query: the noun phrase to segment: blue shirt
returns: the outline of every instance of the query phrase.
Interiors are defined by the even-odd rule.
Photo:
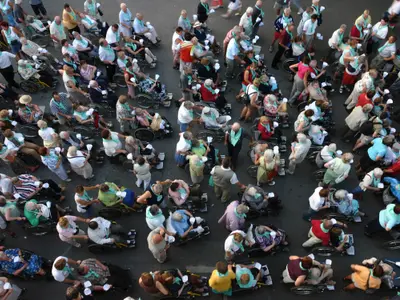
[[[395,204],[388,204],[386,208],[386,209],[380,211],[379,216],[379,222],[382,227],[391,229],[395,226],[399,224],[400,224],[400,215],[397,215],[394,211]]]
[[[372,141],[373,145],[368,150],[368,155],[371,160],[376,161],[376,159],[378,156],[382,158],[385,156],[387,150],[387,146],[382,143],[382,138],[376,138]]]
[[[137,18],[136,17],[133,23],[134,32],[138,34],[140,34],[147,29],[147,28],[144,23],[144,22],[140,20]]]
[[[400,200],[400,182],[395,178],[389,177],[385,177],[382,181],[390,184],[390,190],[393,195],[394,196],[398,199],[396,200]]]
[[[176,212],[180,214],[182,216],[182,220],[181,221],[177,221],[172,219],[171,222],[172,227],[174,228],[179,236],[183,236],[183,235],[189,228],[190,227],[189,224],[188,219],[189,221],[189,217],[185,212],[185,210],[177,210]]]

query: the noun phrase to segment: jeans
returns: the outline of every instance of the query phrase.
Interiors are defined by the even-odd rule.
[[[188,130],[187,129],[189,128],[189,123],[183,123],[179,122],[179,121],[178,119],[178,124],[180,127],[180,132],[184,132]]]
[[[279,62],[286,49],[283,46],[279,45],[278,51],[276,53],[271,64],[274,67],[276,67],[278,62]]]
[[[226,76],[229,77],[233,77],[234,74],[233,73],[235,69],[236,65],[236,60],[234,60],[226,59],[227,67],[226,72]]]
[[[310,221],[312,216],[316,215],[319,212],[314,210],[310,207],[309,208],[307,212],[303,214],[303,219],[306,221]]]
[[[358,186],[354,189],[353,189],[351,193],[354,194],[359,194],[365,192],[360,188],[362,187]]]

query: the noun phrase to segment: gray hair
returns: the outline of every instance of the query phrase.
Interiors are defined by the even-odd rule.
[[[257,233],[262,234],[264,234],[267,230],[265,226],[257,226],[256,229]]]
[[[77,147],[75,146],[70,146],[68,149],[67,155],[70,156],[76,156],[77,152]]]
[[[129,136],[125,139],[125,143],[130,144],[136,143],[135,142],[135,138],[131,136]]]
[[[362,107],[362,111],[365,113],[370,113],[368,112],[372,111],[373,107],[373,105],[369,103],[367,104]]]
[[[194,105],[193,102],[189,101],[185,101],[183,104],[183,105],[186,109],[190,109],[193,108]]]
[[[187,140],[192,140],[193,136],[191,132],[185,131],[183,134],[183,138]]]
[[[345,29],[347,28],[347,25],[345,24],[343,24],[339,27]]]
[[[263,156],[264,156],[265,162],[271,162],[273,160],[274,156],[273,150],[271,149],[266,149]]]
[[[213,84],[213,80],[211,79],[207,79],[204,81],[204,85],[211,86]]]
[[[336,199],[340,200],[344,200],[347,196],[348,195],[348,191],[343,189],[339,190],[337,190],[334,195]]]
[[[251,7],[249,7],[246,9],[246,13],[251,14],[253,13],[253,8]]]
[[[237,213],[239,214],[243,214],[248,212],[249,211],[249,207],[243,204],[239,204],[236,208]]]
[[[69,136],[69,133],[66,131],[61,131],[59,134],[60,138],[64,139],[68,138],[66,137]]]
[[[373,175],[379,177],[380,177],[384,174],[383,173],[382,169],[379,168],[375,168],[373,171]]]
[[[175,211],[172,215],[172,219],[175,221],[180,221],[184,218],[183,217],[179,212]]]
[[[255,187],[250,187],[249,189],[248,187],[247,194],[250,196],[254,196],[256,194],[257,190]]]
[[[328,149],[329,151],[336,152],[337,148],[337,145],[335,143],[331,143],[330,145],[329,143]]]
[[[352,153],[344,153],[342,156],[342,161],[346,163],[349,163],[354,157]]]
[[[157,183],[153,185],[153,189],[154,193],[159,194],[161,194],[163,190],[163,186],[161,184]]]

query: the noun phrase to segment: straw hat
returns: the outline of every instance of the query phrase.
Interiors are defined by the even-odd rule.
[[[24,95],[19,98],[19,103],[23,104],[27,104],[31,103],[32,99],[31,96],[27,95]]]

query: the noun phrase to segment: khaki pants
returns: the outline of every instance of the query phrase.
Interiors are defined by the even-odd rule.
[[[228,187],[228,189],[222,188],[224,187],[220,187],[216,185],[214,187],[214,191],[218,199],[221,199],[221,202],[225,203],[226,202],[230,200],[230,191]]]
[[[312,232],[312,229],[310,229],[308,235],[309,239],[307,241],[302,244],[302,246],[306,248],[311,247],[322,242],[322,240],[316,237],[315,236]]]
[[[352,92],[349,96],[345,102],[346,106],[347,105],[346,109],[349,110],[353,109],[356,105],[358,101],[358,99],[361,94],[354,88]]]
[[[292,283],[296,282],[289,276],[287,265],[286,267],[282,274],[284,284],[285,283]]]
[[[317,285],[324,281],[326,279],[330,280],[333,276],[333,271],[330,265],[325,265],[325,267],[323,271],[321,272],[322,271],[318,268],[313,268],[311,269],[307,278],[307,281],[312,285]]]

